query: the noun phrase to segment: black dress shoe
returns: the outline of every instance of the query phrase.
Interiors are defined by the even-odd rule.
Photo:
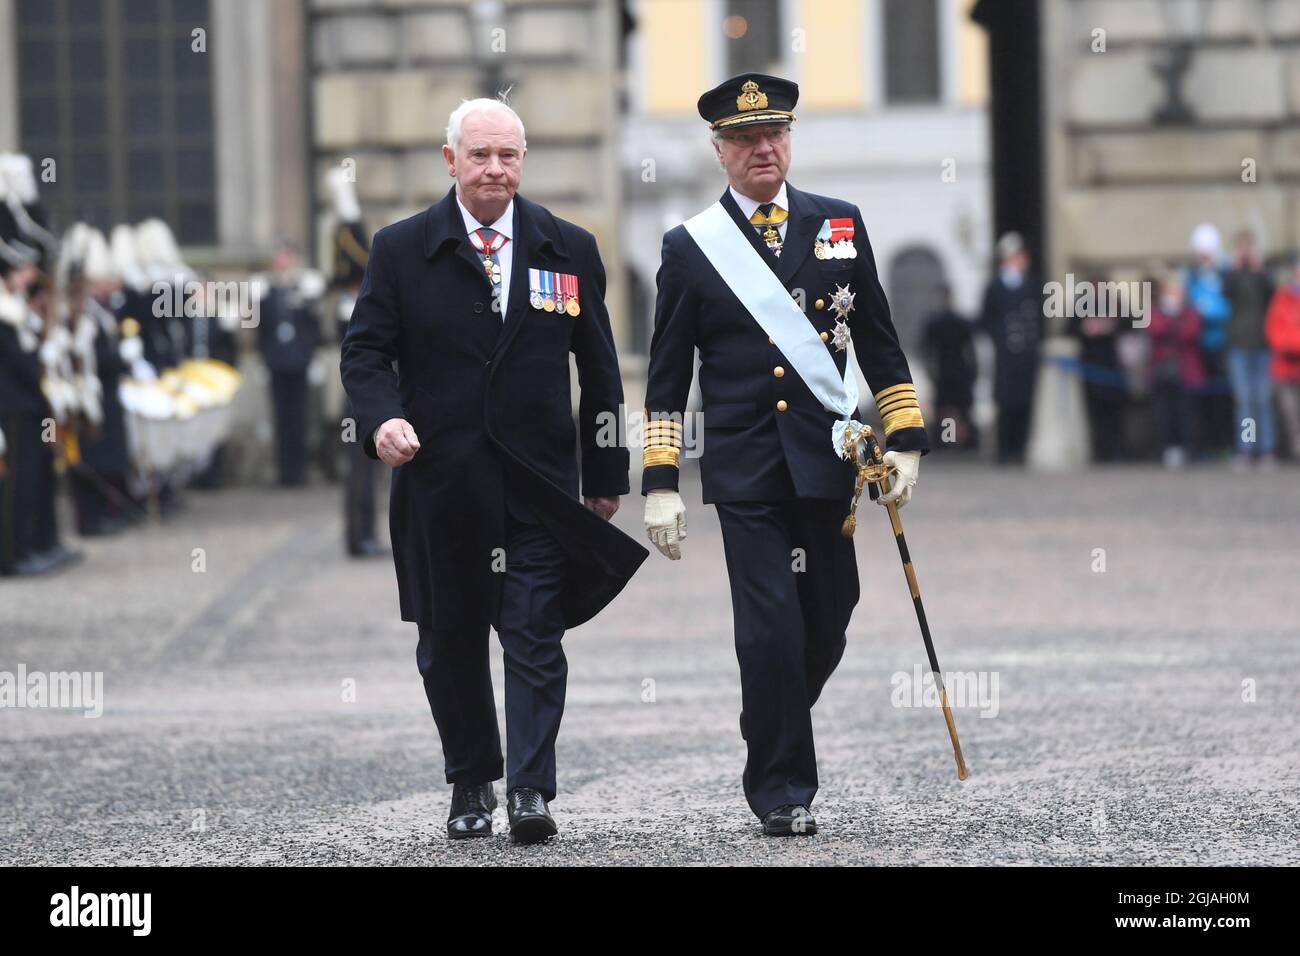
[[[528,844],[538,843],[556,835],[558,829],[549,811],[546,801],[540,792],[533,788],[519,787],[509,791],[507,804],[510,834],[512,840],[517,843]]]
[[[815,819],[807,808],[801,805],[784,805],[771,811],[762,818],[763,834],[770,836],[784,836],[811,835],[817,832]]]
[[[493,783],[474,785],[458,783],[454,784],[447,827],[449,838],[454,839],[491,836],[492,832],[492,812],[497,805]]]

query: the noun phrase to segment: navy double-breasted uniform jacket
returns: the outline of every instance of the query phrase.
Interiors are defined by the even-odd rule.
[[[431,627],[458,626],[496,618],[505,563],[505,512],[508,501],[520,505],[555,536],[567,556],[562,604],[569,628],[587,620],[614,598],[649,552],[582,504],[577,496],[616,496],[628,493],[628,451],[620,442],[607,440],[622,411],[623,394],[615,347],[604,302],[606,278],[593,235],[521,196],[515,195],[511,286],[504,323],[480,261],[470,244],[453,190],[422,213],[378,231],[341,351],[342,378],[367,456],[375,458],[374,431],[389,418],[407,419],[422,445],[412,461],[394,470],[390,498],[390,524],[403,619]],[[529,268],[578,276],[579,316],[533,309],[529,301]],[[581,394],[576,430],[570,398],[569,353],[575,356]]]
[[[853,468],[832,449],[831,430],[837,415],[825,408],[715,270],[683,225],[664,235],[647,387],[643,490],[677,489],[681,454],[690,454],[690,439],[700,442],[703,502],[770,501],[794,497],[850,500],[854,481]],[[847,319],[855,354],[880,411],[889,449],[928,451],[927,438],[908,365],[897,338],[861,215],[854,204],[797,190],[787,183],[789,213],[782,255],[776,258],[745,218],[728,189],[721,204],[804,310],[843,374],[849,352],[834,349],[832,295],[841,286],[856,295]],[[819,259],[812,253],[819,230],[827,219],[852,219],[857,258]],[[684,420],[697,349],[701,359],[702,429],[694,432]],[[682,430],[655,421],[683,422]]]

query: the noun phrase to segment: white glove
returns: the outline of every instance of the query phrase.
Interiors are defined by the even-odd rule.
[[[921,455],[920,451],[888,451],[883,456],[883,463],[893,471],[890,481],[890,491],[877,498],[877,504],[884,506],[894,503],[901,509],[910,500],[912,489],[918,480]]]
[[[681,558],[680,544],[687,536],[685,506],[678,492],[666,489],[657,489],[649,492],[646,496],[644,523],[649,538],[659,551],[671,560],[677,560]]]

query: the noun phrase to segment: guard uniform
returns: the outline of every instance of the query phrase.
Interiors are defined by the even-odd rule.
[[[379,464],[365,454],[359,441],[346,442],[347,468],[344,480],[345,545],[350,556],[361,557],[381,553],[376,538],[376,508],[375,489]],[[336,308],[336,327],[339,344],[343,341],[369,258],[369,243],[360,220],[339,220],[332,235],[333,274],[331,283],[340,290]],[[352,405],[345,393],[343,419],[355,421]]]
[[[702,501],[716,505],[724,539],[742,684],[741,730],[749,748],[743,783],[748,802],[758,817],[784,805],[809,806],[818,786],[810,710],[845,649],[845,631],[859,594],[854,549],[840,531],[854,488],[854,468],[835,454],[830,434],[838,416],[825,407],[724,280],[684,224],[664,235],[647,387],[643,491],[678,488],[683,423],[698,349],[702,400]],[[803,192],[786,182],[773,205],[763,207],[728,188],[719,201],[738,229],[803,310],[843,376],[849,338],[881,413],[888,449],[928,451],[926,432],[905,357],[898,342],[860,212],[852,203]],[[794,82],[748,73],[728,81],[700,98],[699,111],[714,129],[792,120],[798,89]]]
[[[308,368],[320,339],[319,322],[313,303],[292,285],[276,284],[269,289],[260,304],[259,346],[269,374],[275,425],[279,483],[284,486],[298,486],[306,483],[307,440]]]

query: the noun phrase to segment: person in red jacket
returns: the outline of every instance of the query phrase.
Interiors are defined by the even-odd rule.
[[[1159,299],[1152,310],[1148,331],[1151,341],[1149,376],[1158,436],[1163,450],[1163,460],[1166,467],[1179,468],[1186,462],[1189,447],[1193,445],[1196,419],[1196,395],[1205,378],[1200,349],[1201,316],[1188,304],[1182,279],[1175,274],[1166,278],[1162,284]]]
[[[1265,338],[1272,353],[1271,372],[1280,413],[1286,430],[1291,457],[1300,460],[1300,255],[1296,256],[1289,280],[1278,288],[1271,302],[1265,321]]]

